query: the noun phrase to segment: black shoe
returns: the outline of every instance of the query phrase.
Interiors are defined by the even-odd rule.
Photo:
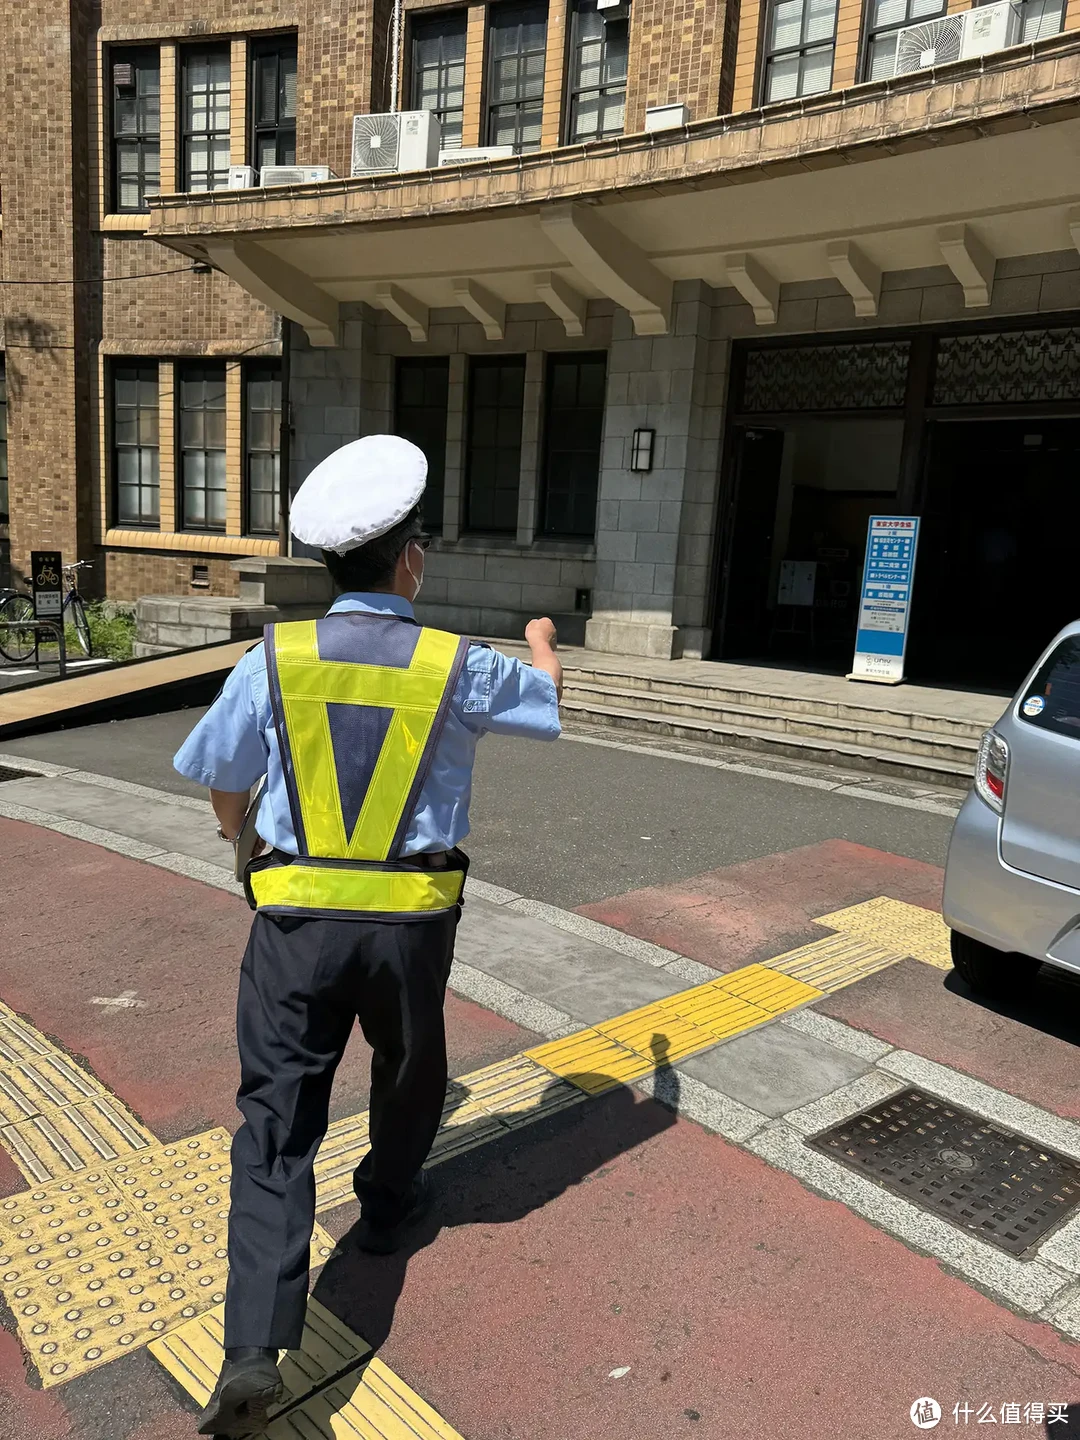
[[[210,1401],[199,1418],[198,1433],[233,1440],[263,1434],[267,1427],[270,1407],[280,1401],[284,1389],[277,1363],[278,1349],[256,1348],[228,1350],[216,1387]]]
[[[422,1170],[413,1182],[404,1213],[391,1225],[375,1224],[362,1213],[355,1235],[355,1244],[362,1250],[368,1253],[386,1255],[393,1253],[403,1245],[406,1231],[423,1219],[430,1209],[434,1198],[434,1188],[427,1172]]]

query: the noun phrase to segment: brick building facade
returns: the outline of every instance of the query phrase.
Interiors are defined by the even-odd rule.
[[[1080,445],[1080,201],[1080,0],[1022,0],[1002,49],[892,78],[899,28],[963,10],[954,0],[886,8],[880,0],[744,1],[491,0],[457,5],[403,0],[399,34],[401,107],[435,109],[446,147],[510,145],[515,154],[451,168],[256,190],[228,190],[227,165],[297,162],[349,176],[352,115],[389,108],[395,19],[388,3],[178,5],[167,22],[135,0],[72,1],[63,12],[21,11],[6,45],[3,248],[4,299],[11,549],[16,570],[34,543],[104,560],[101,583],[111,595],[236,593],[235,558],[278,554],[273,470],[281,464],[293,490],[319,457],[356,434],[394,427],[421,439],[432,461],[426,615],[461,629],[507,635],[538,609],[556,613],[570,636],[623,653],[765,655],[838,666],[850,641],[865,519],[874,510],[924,514],[923,571],[940,577],[942,554],[965,552],[956,588],[921,581],[924,671],[942,674],[958,631],[942,640],[930,610],[966,615],[964,594],[1023,571],[1042,539],[1020,533],[995,456],[1014,454],[1046,521]],[[980,498],[957,468],[960,433],[979,457],[1012,539],[964,538]],[[791,606],[791,565],[813,568],[813,603]],[[1060,596],[1030,619],[1043,629],[1068,601]],[[290,423],[273,437],[282,384]]]

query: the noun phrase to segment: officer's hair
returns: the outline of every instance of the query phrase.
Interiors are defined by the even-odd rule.
[[[419,504],[405,518],[384,534],[343,554],[327,550],[322,551],[323,560],[339,593],[382,591],[392,585],[398,560],[409,540],[422,533]]]

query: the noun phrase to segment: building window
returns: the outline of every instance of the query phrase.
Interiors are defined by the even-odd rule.
[[[182,76],[182,187],[185,191],[198,192],[227,188],[230,162],[230,119],[231,63],[229,46],[206,49],[185,49],[183,53]]]
[[[462,136],[467,15],[463,11],[415,20],[411,27],[411,109],[416,110],[432,110],[439,119],[441,129],[440,142],[441,148],[460,148]]]
[[[828,90],[831,85],[836,26],[837,0],[770,0],[766,39],[763,103],[773,103]]]
[[[567,143],[580,142],[622,133],[624,126],[629,22],[626,16],[617,12],[609,19],[609,11],[597,9],[597,0],[577,0],[572,19]]]
[[[296,102],[297,42],[295,36],[282,36],[255,44],[252,49],[251,115],[252,163],[256,169],[276,165],[294,165],[296,161]]]
[[[8,473],[7,464],[7,398],[4,359],[0,354],[0,523],[8,522],[9,515]]]
[[[947,13],[947,0],[871,0],[868,13],[868,33],[864,75],[865,80],[874,80],[892,77],[894,73],[898,31],[906,26]]]
[[[112,95],[112,209],[120,214],[147,210],[147,197],[158,194],[160,189],[160,58],[158,49],[113,49],[109,53]]]
[[[181,509],[184,529],[224,530],[226,498],[226,387],[225,364],[184,366],[178,373],[180,419],[179,432]]]
[[[398,359],[395,389],[395,432],[417,445],[424,453],[428,462],[428,477],[423,502],[423,521],[425,529],[432,533],[442,533],[449,371],[449,361],[445,358],[408,358]]]
[[[1019,43],[1031,43],[1037,40],[1060,33],[1064,20],[1064,0],[1022,0],[1020,7],[1021,21]]]
[[[595,528],[603,423],[607,357],[602,353],[564,354],[549,356],[546,394],[541,528],[544,535],[592,539]]]
[[[280,444],[282,413],[282,388],[280,362],[251,362],[245,369],[245,497],[246,531],[251,534],[276,534],[279,526],[280,500]]]
[[[517,152],[539,149],[541,137],[546,51],[547,8],[545,3],[518,4],[511,0],[500,0],[499,4],[490,6],[487,145],[512,145]]]
[[[159,523],[159,441],[158,424],[159,408],[158,369],[156,364],[116,366],[113,371],[112,449],[116,523],[121,526],[156,527]]]
[[[468,443],[466,461],[466,525],[469,530],[507,534],[516,533],[520,475],[525,367],[524,356],[473,358],[470,370]]]

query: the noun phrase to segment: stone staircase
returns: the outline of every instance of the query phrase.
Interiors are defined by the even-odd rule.
[[[854,684],[839,677],[708,662],[655,662],[566,650],[562,655],[566,674],[563,707],[564,720],[571,725],[759,752],[938,785],[966,788],[970,784],[981,735],[1005,708],[1005,697],[904,685],[896,689]]]

